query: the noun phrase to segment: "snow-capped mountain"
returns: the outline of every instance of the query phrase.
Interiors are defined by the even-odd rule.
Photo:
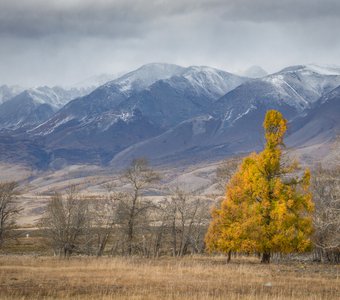
[[[66,89],[57,86],[53,87],[43,86],[44,87],[33,88],[26,90],[26,94],[30,96],[35,102],[43,104],[48,104],[57,109],[62,107],[70,101],[74,99],[82,96],[88,93],[87,89],[80,89],[74,88]]]
[[[290,85],[290,88],[294,90],[302,97],[304,97],[307,102],[312,103],[319,99],[318,98],[336,88],[340,83],[340,67],[330,67],[320,66],[311,64],[309,65],[304,65],[289,67],[284,69],[277,73],[271,76],[275,79],[275,75],[279,80],[282,80],[285,82],[280,84],[286,84]],[[305,95],[302,94],[307,92],[307,94]]]
[[[340,75],[340,68],[339,66],[331,65],[324,65],[310,64],[306,64],[308,65],[303,65],[291,66],[283,69],[281,72],[295,72],[298,70],[303,73],[310,75],[311,75],[311,73],[322,75],[330,76],[335,75],[335,76]]]
[[[180,66],[172,64],[160,63],[150,63],[143,66],[133,71],[128,73],[113,81],[107,83],[102,87],[108,89],[112,88],[117,89],[121,92],[128,96],[132,94],[140,91],[146,88],[156,82],[156,81],[169,78],[173,76],[180,74],[186,69]]]
[[[17,129],[21,127],[38,124],[44,121],[53,115],[55,109],[51,105],[46,103],[40,99],[38,101],[31,95],[29,91],[25,91],[20,94],[9,100],[0,105],[0,129]]]
[[[292,146],[309,145],[324,143],[328,142],[333,139],[338,135],[340,135],[340,86],[323,96],[316,102],[314,107],[307,113],[307,115],[296,120],[291,126],[291,134],[288,139],[288,143]]]
[[[258,66],[254,65],[256,66],[252,66],[240,73],[240,75],[251,78],[261,78],[267,76],[268,74],[262,67]]]
[[[252,109],[239,119],[235,121],[234,125],[225,127],[223,120],[209,116],[201,116],[181,123],[158,136],[151,138],[130,146],[113,157],[111,165],[117,167],[125,166],[135,157],[148,157],[156,164],[195,163],[206,161],[222,159],[228,156],[262,150],[264,143],[264,135],[262,123],[267,110],[267,106],[259,106],[255,109]],[[340,86],[319,99],[313,108],[306,111],[305,116],[298,117],[289,123],[287,137],[285,142],[288,147],[303,147],[330,143],[340,135]]]
[[[185,121],[168,130],[160,135],[131,146],[114,157],[111,163],[116,166],[123,165],[135,157],[141,157],[150,155],[155,163],[173,163],[183,160],[208,160],[212,157],[221,159],[226,156],[260,149],[264,142],[262,124],[267,109],[278,109],[290,120],[288,145],[300,146],[309,143],[331,140],[340,132],[340,110],[339,87],[327,93],[330,88],[340,84],[338,75],[333,68],[332,73],[327,69],[305,66],[298,66],[285,69],[278,73],[261,79],[247,81],[234,89],[212,104],[214,116],[199,117]]]
[[[146,65],[117,79],[109,82],[99,87],[89,94],[78,99],[73,100],[62,108],[54,117],[51,121],[54,127],[57,122],[65,123],[65,119],[69,120],[71,119],[80,120],[91,119],[95,116],[117,108],[119,104],[125,100],[133,94],[138,92],[146,88],[158,80],[168,78],[182,71],[182,67],[168,64],[155,64]],[[40,128],[48,127],[50,125],[47,124]]]
[[[225,124],[231,125],[240,118],[260,106],[264,106],[268,109],[277,109],[283,112],[289,120],[301,115],[307,110],[313,107],[314,103],[322,96],[336,87],[340,85],[340,77],[335,68],[331,69],[306,65],[308,66],[295,66],[286,68],[277,73],[266,76],[266,77],[246,82],[225,95],[214,104],[214,113],[224,119]]]
[[[0,87],[0,104],[14,97],[19,94],[25,90],[24,88],[16,85],[14,86],[3,85],[1,86]]]
[[[182,88],[182,90],[188,90],[190,89],[192,93],[196,93],[198,95],[203,95],[211,99],[216,99],[248,80],[248,78],[242,77],[225,71],[210,67],[206,66],[192,66],[182,70],[182,72],[163,81],[170,83],[169,84],[173,87],[179,90]],[[186,80],[182,85],[179,85],[175,79],[180,77]]]
[[[40,124],[34,129],[29,132],[37,138],[41,137],[45,140],[48,147],[55,149],[62,148],[62,153],[69,153],[64,155],[74,159],[70,153],[77,153],[78,150],[88,152],[85,157],[90,156],[97,161],[106,160],[109,152],[111,158],[113,153],[119,152],[124,148],[143,139],[156,135],[160,133],[159,127],[151,122],[136,109],[125,111],[118,109],[120,103],[125,101],[130,96],[144,89],[149,84],[151,84],[158,80],[168,78],[180,72],[182,67],[166,64],[148,64],[138,69],[134,72],[131,72],[98,88],[88,95],[74,100],[66,105],[51,118],[45,122]],[[87,151],[90,147],[94,147],[96,151]],[[93,156],[89,155],[93,152]]]
[[[85,163],[106,164],[110,162],[114,166],[127,164],[134,157],[145,156],[155,163],[192,163],[205,160],[220,159],[226,156],[261,149],[264,143],[262,124],[267,109],[279,109],[289,121],[288,145],[299,146],[322,141],[328,142],[339,133],[339,102],[340,68],[311,65],[293,66],[261,78],[246,78],[209,67],[195,66],[187,68],[168,64],[149,64],[102,85],[87,95],[78,97],[78,89],[71,91],[55,88],[41,88],[28,90],[0,105],[0,128],[7,128],[1,132],[0,147],[7,157],[15,158],[14,145],[24,143],[23,151],[35,149],[31,159],[37,166],[56,166],[58,161],[63,164]],[[31,155],[26,153],[20,156],[24,160]],[[38,161],[40,153],[43,161]]]
[[[180,76],[188,81],[187,85],[183,88],[188,90],[190,89],[194,91],[197,95],[201,95],[205,96],[210,99],[217,99],[249,79],[243,77],[232,74],[224,71],[209,67],[203,66],[193,66],[186,69]],[[176,84],[169,79],[168,82],[176,88],[178,88]]]
[[[27,89],[16,96],[8,100],[0,105],[0,129],[5,128],[16,129],[23,127],[31,126],[42,123],[54,114],[54,113],[68,102],[73,99],[83,95],[87,90],[73,88],[68,90],[66,90],[60,87],[51,87],[44,86],[42,87]]]
[[[182,71],[180,75],[175,75],[168,79],[158,81],[139,93],[133,95],[125,101],[120,104],[119,109],[123,111],[131,111],[136,108],[145,116],[149,117],[153,122],[166,129],[170,126],[173,126],[183,121],[209,112],[214,101],[229,91],[233,89],[249,79],[226,72],[208,67],[200,67],[196,66],[187,68]]]
[[[85,124],[89,124],[105,118],[105,114],[125,115],[130,114],[137,110],[152,121],[157,123],[161,126],[167,126],[205,112],[214,100],[243,82],[247,79],[222,71],[207,67],[194,67],[184,68],[176,65],[164,64],[148,64],[98,88],[88,95],[74,100],[66,105],[44,124],[36,128],[35,133],[43,135],[49,134],[61,126],[65,130],[71,130],[64,124]]]
[[[32,135],[43,137],[48,145],[54,149],[60,147],[71,149],[95,146],[102,152],[109,148],[112,155],[137,142],[141,141],[141,137],[150,138],[187,119],[209,112],[211,104],[222,95],[248,79],[222,71],[207,67],[193,67],[185,68],[174,65],[164,64],[148,64],[98,88],[87,96],[73,100],[62,108],[51,118],[30,131]],[[121,139],[117,135],[124,135],[129,138],[119,146],[117,142]],[[135,133],[131,128],[136,128]],[[120,127],[120,133],[116,132]]]

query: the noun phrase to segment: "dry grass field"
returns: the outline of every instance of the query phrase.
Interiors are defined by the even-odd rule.
[[[11,256],[0,256],[0,299],[299,299],[340,299],[340,266],[333,265],[307,264],[292,262],[288,264],[279,264],[263,265],[259,264],[257,259],[237,259],[226,265],[223,257],[210,257],[198,256],[179,259],[169,258],[152,259],[132,258],[104,258],[74,257],[68,260],[51,257]]]

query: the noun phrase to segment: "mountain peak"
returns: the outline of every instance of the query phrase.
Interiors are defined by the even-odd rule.
[[[152,69],[161,69],[165,70],[169,69],[173,69],[184,68],[180,66],[175,64],[159,62],[152,62],[143,65],[139,67],[136,71],[138,70],[145,69],[149,70]]]
[[[22,92],[25,88],[15,85],[14,86],[2,85],[0,87],[0,104],[16,96]]]
[[[104,85],[105,87],[118,86],[120,91],[124,92],[129,94],[131,90],[135,90],[139,91],[149,86],[159,80],[167,79],[175,75],[182,73],[186,69],[178,65],[163,63],[150,63],[142,66],[137,69],[126,74],[122,76],[115,80],[111,81]]]
[[[102,85],[106,83],[116,79],[122,76],[124,74],[120,73],[114,74],[109,74],[103,73],[103,74],[92,76],[88,78],[78,82],[73,85],[69,87],[66,87],[69,89],[73,87],[75,88],[82,89],[87,89],[90,91],[89,92]]]
[[[217,69],[211,67],[203,66],[191,66],[186,69],[182,75],[185,79],[189,81],[193,88],[201,94],[215,100],[228,92],[244,82],[246,79],[237,75],[230,73]]]
[[[261,67],[256,65],[255,65],[253,66],[252,66],[242,72],[241,71],[241,75],[249,78],[261,78],[269,74]]]
[[[207,66],[190,66],[186,68],[186,72],[194,71],[195,72],[221,72],[221,70],[219,69]]]
[[[313,74],[326,75],[332,75],[339,76],[340,74],[340,67],[336,66],[323,65],[311,64],[307,64],[305,65],[298,65],[292,66],[285,68],[278,72],[279,73],[285,73],[300,72]]]

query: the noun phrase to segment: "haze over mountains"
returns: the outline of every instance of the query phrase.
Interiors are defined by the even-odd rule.
[[[73,164],[96,164],[123,167],[133,158],[143,156],[149,158],[154,164],[184,163],[189,164],[201,161],[217,160],[227,156],[261,149],[263,142],[262,122],[267,109],[279,109],[290,122],[287,140],[288,146],[300,147],[332,142],[340,132],[340,68],[311,65],[290,66],[276,73],[267,75],[261,68],[255,67],[247,73],[249,77],[229,73],[225,71],[205,66],[182,67],[177,65],[152,63],[141,67],[118,78],[104,76],[93,85],[86,84],[67,89],[55,87],[43,87],[25,90],[1,86],[0,125],[0,161],[24,164],[40,169],[57,168]],[[102,84],[106,79],[110,80]]]

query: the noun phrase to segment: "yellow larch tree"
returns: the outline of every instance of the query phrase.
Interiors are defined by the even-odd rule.
[[[307,168],[302,175],[297,163],[284,163],[282,158],[283,138],[287,128],[287,122],[279,111],[271,110],[267,112],[263,125],[265,130],[266,145],[264,150],[259,153],[253,153],[244,159],[236,172],[227,185],[225,198],[219,207],[213,209],[212,216],[212,221],[208,229],[205,240],[208,251],[215,251],[229,253],[229,259],[231,252],[250,253],[261,253],[263,263],[270,263],[271,253],[287,253],[308,251],[311,247],[312,219],[311,214],[314,207],[309,189],[310,181],[310,173]]]

